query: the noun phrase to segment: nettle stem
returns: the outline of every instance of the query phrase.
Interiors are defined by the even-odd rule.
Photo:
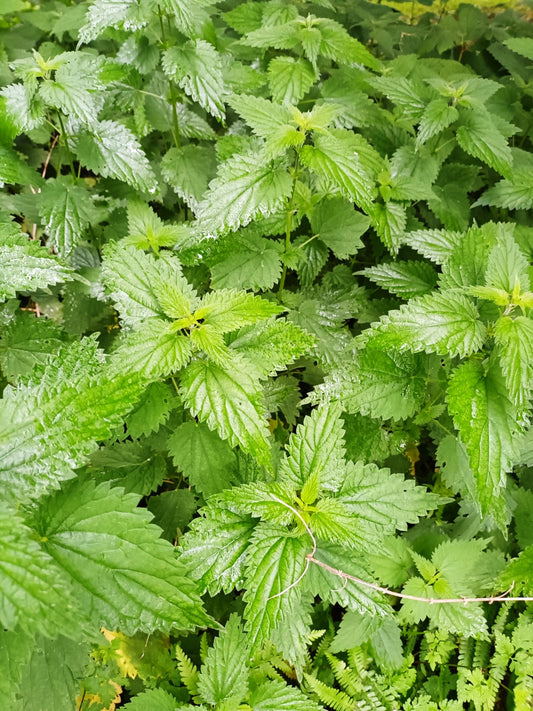
[[[469,597],[463,596],[456,598],[431,598],[400,593],[374,583],[369,582],[335,568],[315,558],[317,547],[317,541],[311,529],[299,511],[273,494],[270,494],[272,499],[286,507],[297,517],[304,527],[312,542],[312,551],[307,555],[304,570],[293,583],[269,599],[280,597],[300,583],[305,576],[311,564],[315,564],[342,579],[344,587],[349,579],[357,584],[384,594],[398,598],[431,604],[465,604],[484,602],[491,604],[498,602],[533,602],[533,597],[508,597],[514,586],[514,581],[507,591],[495,596],[479,597]]]
[[[292,223],[292,219],[294,212],[294,200],[296,187],[299,171],[299,153],[297,150],[293,170],[293,180],[291,194],[287,206],[285,242],[285,249],[284,256],[289,253],[291,245]],[[288,266],[285,260],[283,266],[282,273],[279,284],[277,296],[279,302],[281,300],[283,293]]]
[[[173,80],[169,77],[169,88],[170,92],[169,97],[172,110],[172,117],[173,127],[172,132],[175,146],[180,149],[181,143],[177,109],[178,98],[176,92],[176,86]],[[163,13],[160,6],[158,4],[158,13],[161,31],[161,43],[164,49],[168,48],[167,36],[164,25],[163,17]],[[170,22],[169,24],[169,30],[170,28]]]
[[[68,141],[66,132],[64,126],[63,120],[60,112],[58,109],[57,114],[59,123],[61,131],[61,143],[65,146],[72,176],[76,179],[76,171],[75,171],[73,158]]]

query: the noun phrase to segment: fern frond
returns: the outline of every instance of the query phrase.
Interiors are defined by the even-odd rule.
[[[185,685],[191,696],[195,696],[197,693],[197,685],[199,673],[196,666],[184,652],[177,643],[175,650],[175,656],[178,662],[178,668],[182,682]]]
[[[315,677],[308,674],[304,674],[307,683],[313,692],[314,692],[321,702],[325,704],[335,711],[354,711],[354,701],[347,694],[342,691],[336,690],[319,680]]]

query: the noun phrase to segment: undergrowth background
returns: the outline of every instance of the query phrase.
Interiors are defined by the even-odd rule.
[[[401,13],[384,5],[346,1],[97,0],[93,2],[0,0],[0,354],[2,398],[0,412],[0,690],[4,707],[14,711],[215,709],[246,711],[529,709],[533,706],[533,478],[533,440],[529,423],[532,385],[533,30],[528,7],[401,3]],[[441,602],[503,595],[516,600]]]

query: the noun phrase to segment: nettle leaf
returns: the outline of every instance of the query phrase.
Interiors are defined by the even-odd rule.
[[[162,65],[166,74],[176,81],[186,94],[196,101],[207,111],[215,117],[222,120],[225,116],[223,97],[226,92],[222,74],[222,58],[214,47],[203,39],[196,39],[168,49],[163,55]]]
[[[408,524],[417,523],[419,519],[442,503],[442,499],[436,495],[428,492],[424,487],[418,486],[411,480],[407,480],[400,474],[392,474],[389,469],[380,469],[374,464],[365,465],[359,462],[348,468],[341,487],[336,495],[350,513],[356,516],[356,526],[371,537],[380,539],[389,534],[393,534],[396,529],[407,530]]]
[[[444,264],[449,258],[455,249],[460,243],[463,237],[463,233],[446,230],[426,229],[403,233],[402,242],[411,247],[431,261],[439,265]]]
[[[426,262],[416,261],[396,261],[398,262],[385,263],[362,270],[358,273],[363,275],[379,286],[402,298],[409,299],[416,296],[421,296],[433,290],[437,281],[437,274],[434,268]]]
[[[511,150],[505,137],[491,120],[490,114],[486,111],[472,110],[462,114],[461,124],[457,130],[456,137],[461,148],[467,153],[479,159],[506,177],[510,177],[512,158]]]
[[[415,352],[422,351],[439,354],[464,357],[480,349],[486,337],[486,330],[473,303],[459,292],[450,292],[431,293],[411,300],[397,310],[391,311],[372,327],[373,332],[386,335],[386,342],[397,347],[407,347]]]
[[[208,5],[214,4],[216,0],[161,0],[160,7],[168,12],[180,30],[185,34],[192,37],[196,37],[207,19],[208,15],[205,9]]]
[[[314,503],[318,490],[318,485],[327,489],[333,489],[343,475],[344,439],[344,432],[341,417],[341,406],[336,403],[330,403],[314,410],[311,415],[306,417],[303,423],[299,425],[296,431],[291,437],[287,450],[288,457],[281,464],[279,474],[280,479],[291,484],[295,489],[299,489],[309,481],[316,480],[317,489],[314,496],[306,503]]]
[[[404,206],[399,203],[393,201],[389,201],[384,204],[378,203],[374,203],[371,207],[371,223],[380,238],[391,254],[396,255],[402,243],[407,221],[407,215]]]
[[[95,39],[106,29],[111,27],[116,28],[122,27],[133,30],[142,28],[147,22],[150,16],[150,7],[144,3],[140,3],[135,0],[95,0],[89,7],[85,25],[80,29],[79,38],[81,42],[87,43]]]
[[[384,616],[390,613],[390,608],[382,594],[372,589],[343,576],[342,572],[364,581],[373,582],[372,577],[363,560],[361,554],[349,551],[338,545],[331,543],[319,542],[314,558],[326,565],[326,567],[311,563],[307,574],[304,580],[304,586],[312,595],[319,595],[323,600],[332,604],[338,604],[345,608],[359,612],[364,615],[375,616]]]
[[[322,401],[331,398],[340,399],[348,412],[365,414],[375,418],[399,420],[413,416],[421,407],[426,393],[426,365],[423,357],[413,353],[392,349],[386,350],[370,342],[366,347],[358,353],[352,366],[342,368],[334,372],[330,378],[326,378],[324,385],[317,387],[315,399]]]
[[[492,500],[501,495],[501,491],[505,484],[505,475],[512,467],[514,461],[518,456],[518,435],[520,428],[517,413],[509,397],[505,381],[497,365],[492,361],[486,370],[480,361],[471,360],[460,365],[452,375],[448,388],[447,397],[449,411],[465,445],[478,487],[478,493],[481,510],[483,514],[492,513]]]
[[[526,37],[512,37],[504,40],[503,43],[513,51],[529,59],[533,60],[533,45],[532,38]]]
[[[34,524],[43,541],[43,547],[68,578],[73,590],[83,609],[90,611],[95,624],[113,629],[117,625],[127,634],[133,634],[138,630],[150,633],[156,630],[189,629],[209,623],[195,585],[186,574],[186,568],[176,559],[172,545],[159,537],[160,529],[150,523],[151,513],[137,507],[138,498],[137,494],[125,494],[122,489],[113,489],[106,483],[95,486],[94,482],[77,480],[65,485],[62,490],[41,501],[35,515]]]
[[[179,148],[172,148],[162,157],[161,168],[163,176],[173,189],[186,203],[192,210],[196,211],[208,187],[209,183],[215,174],[216,162],[213,149],[204,146],[188,144]]]
[[[331,184],[338,189],[343,196],[354,202],[368,212],[372,210],[372,203],[375,193],[372,168],[364,152],[364,140],[354,134],[346,134],[332,135],[315,135],[314,145],[305,145],[300,152],[301,160],[311,171],[324,178]]]
[[[485,276],[487,285],[507,292],[511,295],[517,287],[520,291],[526,291],[530,289],[529,266],[527,258],[521,251],[510,233],[502,229],[498,237],[498,244],[492,248],[488,257],[486,274]]]
[[[157,182],[150,164],[137,139],[130,130],[118,122],[107,120],[95,125],[91,132],[83,132],[79,134],[76,151],[78,158],[82,165],[92,171],[105,177],[109,177],[124,181],[133,187],[142,191],[153,193],[157,190]]]
[[[253,326],[242,329],[231,342],[231,348],[244,355],[255,367],[262,378],[276,371],[284,370],[286,366],[309,351],[315,343],[315,338],[296,325],[281,319],[271,319],[259,323]]]
[[[154,711],[155,708],[158,711],[178,711],[176,698],[161,688],[154,689],[149,689],[135,695],[131,701],[124,706],[125,711]],[[200,711],[206,708],[201,706],[194,706]],[[180,706],[181,709],[194,708]]]
[[[270,60],[268,67],[268,80],[273,99],[277,103],[297,105],[316,81],[316,74],[310,62],[302,58],[296,58],[289,56],[278,56]]]
[[[268,430],[263,412],[261,389],[258,383],[247,370],[245,362],[241,364],[235,363],[230,370],[204,360],[198,360],[191,363],[185,371],[181,380],[181,394],[186,405],[201,422],[206,422],[210,429],[217,430],[222,439],[228,439],[232,446],[240,445],[244,450],[250,452],[258,461],[266,466],[270,466],[270,447],[268,441]]]
[[[279,279],[282,271],[281,256],[281,247],[277,242],[252,234],[244,236],[235,235],[232,251],[222,259],[211,266],[211,284],[214,289],[229,288],[238,288],[258,290],[270,290]]]
[[[501,367],[511,399],[517,407],[527,407],[533,386],[533,321],[523,316],[519,316],[513,319],[506,316],[501,316],[496,323],[494,338],[498,347]]]
[[[434,136],[440,133],[459,118],[459,111],[453,106],[449,105],[448,100],[444,98],[437,98],[429,102],[424,110],[419,123],[417,135],[417,143],[422,144],[426,142]]]
[[[322,707],[300,691],[297,687],[291,686],[280,680],[269,680],[256,687],[250,694],[249,703],[252,708],[256,711],[321,711]]]
[[[63,265],[61,261],[36,241],[32,241],[15,226],[8,223],[0,226],[0,301],[15,297],[18,292],[26,292],[31,291],[73,279],[71,269]]]
[[[177,404],[177,398],[174,392],[166,383],[157,382],[149,384],[143,392],[136,405],[131,411],[127,417],[128,434],[134,439],[149,435],[150,433],[158,431],[161,425],[167,420],[170,413]]]
[[[297,586],[288,589],[303,573],[305,565],[305,556],[309,552],[310,542],[308,537],[297,536],[283,528],[262,522],[256,528],[251,538],[246,565],[246,590],[243,596],[246,605],[244,613],[249,642],[252,648],[258,646],[267,641],[277,625],[281,623],[284,616],[289,618],[293,607],[298,609],[300,598],[300,592]]]
[[[528,546],[520,553],[518,557],[512,560],[501,574],[497,582],[498,589],[506,590],[512,585],[514,585],[513,594],[521,594],[527,596],[533,596],[533,546]]]
[[[68,256],[78,245],[82,240],[84,232],[95,216],[95,211],[92,200],[92,196],[84,181],[77,181],[69,177],[61,177],[56,179],[49,179],[42,190],[40,205],[40,214],[44,221],[44,229],[48,233],[51,243],[57,250],[58,254],[62,257]]]
[[[312,230],[327,247],[340,259],[345,259],[354,254],[364,245],[360,237],[367,231],[370,224],[368,217],[354,210],[352,205],[344,199],[333,198],[328,200],[321,201],[313,211],[310,219]]]
[[[224,289],[208,293],[203,297],[201,305],[194,315],[199,319],[203,319],[205,323],[214,327],[222,333],[230,332],[263,319],[279,314],[284,308],[274,303],[253,294],[232,289]]]
[[[207,656],[198,676],[198,693],[205,702],[212,705],[217,705],[231,699],[237,704],[241,702],[247,691],[247,665],[249,654],[247,638],[243,631],[239,616],[233,613],[229,619],[224,629],[208,651]]]
[[[69,632],[69,626],[73,625],[76,614],[74,600],[60,572],[50,557],[42,549],[34,537],[34,533],[15,510],[2,503],[0,509],[0,620],[5,630],[23,629],[31,634],[37,630],[45,635],[56,636],[59,631]]]
[[[280,159],[267,163],[258,162],[255,154],[235,155],[219,166],[217,178],[211,182],[210,189],[205,198],[199,206],[197,214],[200,229],[206,233],[215,233],[239,228],[260,217],[267,217],[283,209],[292,189],[292,180],[284,160]]]
[[[11,489],[25,492],[29,495],[35,495],[50,487],[57,487],[59,480],[72,477],[72,469],[84,463],[87,457],[97,446],[97,442],[105,439],[118,427],[123,425],[123,418],[142,392],[144,384],[138,377],[127,375],[114,375],[101,367],[101,357],[95,349],[94,339],[86,339],[61,348],[44,370],[39,383],[32,383],[4,395],[0,408],[0,426],[2,431],[0,453],[0,467],[6,494]]]
[[[236,459],[235,454],[226,440],[222,440],[217,433],[210,430],[206,425],[193,422],[185,422],[178,427],[168,439],[168,450],[173,459],[173,464],[183,472],[193,487],[207,497],[231,486],[235,477]]]
[[[4,187],[5,184],[27,183],[31,185],[39,184],[41,182],[40,177],[23,159],[22,155],[8,147],[0,145],[0,187]]]
[[[189,529],[180,540],[181,550],[180,559],[187,568],[190,576],[197,582],[202,593],[206,591],[215,596],[221,590],[228,593],[235,588],[240,589],[244,583],[244,569],[251,537],[257,522],[251,516],[238,513],[213,503],[200,510],[200,516],[192,520]]]

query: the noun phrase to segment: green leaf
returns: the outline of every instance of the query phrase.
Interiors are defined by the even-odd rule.
[[[380,323],[373,326],[373,331],[387,336],[386,342],[398,347],[409,348],[414,352],[424,351],[430,353],[464,357],[480,349],[486,337],[486,330],[473,303],[460,293],[448,292],[432,293],[412,299],[406,304],[382,317]]]
[[[196,211],[208,187],[209,182],[215,175],[216,162],[213,150],[207,147],[192,144],[178,148],[172,148],[162,157],[161,168],[164,179],[169,183],[172,188],[186,203],[192,210]]]
[[[310,542],[307,536],[302,537],[286,531],[286,529],[262,522],[256,528],[251,538],[246,565],[245,591],[243,598],[246,603],[245,613],[246,625],[250,646],[254,648],[269,640],[272,632],[278,624],[282,624],[284,616],[290,619],[291,613],[299,608],[300,592],[298,586],[288,589],[303,573],[305,565],[305,557],[310,547]]]
[[[177,702],[176,698],[166,691],[161,688],[149,689],[135,695],[131,701],[124,706],[125,711],[153,711],[157,708],[157,711],[177,711]]]
[[[516,210],[530,210],[533,206],[533,180],[531,172],[519,172],[515,170],[511,179],[503,179],[487,190],[477,201],[474,205],[486,205]]]
[[[240,445],[244,450],[254,455],[258,462],[268,467],[270,463],[270,448],[268,442],[268,430],[263,415],[261,390],[254,378],[247,372],[245,364],[234,366],[230,371],[208,361],[198,360],[190,364],[182,376],[181,385],[181,393],[186,405],[201,422],[207,422],[210,429],[217,430],[222,439],[228,439],[232,446]]]
[[[518,288],[520,292],[528,291],[530,287],[529,268],[528,259],[521,251],[509,232],[502,230],[499,236],[498,244],[492,248],[488,257],[486,276],[486,285],[503,290],[511,294]]]
[[[180,559],[187,568],[189,574],[198,584],[202,593],[206,591],[212,596],[221,591],[228,593],[235,588],[242,589],[244,569],[251,537],[257,523],[250,516],[240,514],[213,504],[200,510],[200,516],[192,520],[189,530],[182,538],[180,542],[182,550]]]
[[[80,29],[79,38],[81,42],[86,43],[97,38],[106,28],[127,27],[130,31],[143,27],[149,19],[149,6],[144,3],[140,4],[134,0],[95,0],[88,8],[85,25]]]
[[[0,301],[15,297],[18,292],[32,291],[72,279],[71,270],[62,264],[60,260],[52,255],[36,241],[32,241],[14,226],[7,224],[3,230],[4,225],[0,225]]]
[[[513,584],[513,594],[528,596],[533,596],[533,546],[529,546],[521,552],[517,558],[511,560],[499,578],[496,584],[498,589],[505,590],[509,589]]]
[[[151,511],[154,516],[154,523],[162,529],[162,537],[175,544],[182,532],[188,525],[198,509],[198,500],[194,493],[188,489],[176,489],[169,491],[165,491],[156,495],[152,495],[148,501],[147,508]]]
[[[338,604],[350,610],[354,610],[370,617],[387,615],[390,609],[381,593],[343,576],[342,572],[359,579],[370,583],[374,582],[360,554],[347,550],[336,544],[320,542],[315,553],[314,558],[327,566],[325,568],[312,562],[304,581],[306,589],[314,595],[320,595],[323,601],[333,604]]]
[[[148,378],[167,376],[177,372],[187,364],[192,356],[192,348],[191,339],[186,336],[177,334],[170,321],[157,318],[151,318],[144,321],[137,331],[126,333],[112,354],[110,361],[110,368],[117,373],[123,372],[138,373]]]
[[[391,254],[396,255],[403,240],[404,231],[406,227],[407,219],[405,208],[397,202],[389,201],[384,204],[376,203],[371,207],[371,223],[380,238]]]
[[[127,634],[133,634],[138,630],[150,633],[156,630],[188,629],[209,624],[209,618],[204,612],[196,587],[187,576],[185,568],[175,557],[173,546],[159,537],[161,530],[149,523],[151,516],[147,511],[137,507],[138,495],[124,493],[122,489],[112,489],[106,482],[97,486],[92,482],[76,480],[64,486],[62,490],[41,501],[35,515],[35,527],[43,541],[43,547],[67,577],[82,608],[89,611],[94,624],[111,628],[118,626]]]
[[[216,291],[212,291],[203,297],[201,305],[196,311],[195,316],[216,329],[221,333],[226,333],[278,314],[285,309],[276,304],[253,294],[232,289],[224,289]]]
[[[533,321],[523,316],[519,316],[513,319],[506,316],[501,316],[496,323],[494,336],[499,352],[500,364],[511,399],[518,408],[527,407],[533,386]]]
[[[500,496],[505,483],[505,474],[511,469],[514,460],[518,455],[518,446],[517,435],[520,429],[516,411],[509,397],[503,376],[493,362],[485,372],[482,362],[472,360],[461,364],[453,374],[449,384],[447,396],[449,411],[466,447],[477,484],[482,514],[491,513],[493,499]]]
[[[40,214],[44,221],[44,228],[50,238],[50,242],[57,250],[58,254],[62,257],[68,256],[78,245],[82,240],[84,232],[95,216],[95,210],[92,204],[92,195],[87,189],[85,182],[67,178],[49,179],[42,190],[40,206]]]
[[[19,626],[31,634],[37,631],[50,636],[56,636],[60,630],[72,634],[70,628],[76,616],[74,600],[59,571],[50,557],[42,550],[33,533],[18,513],[2,503],[0,509],[0,621],[5,630],[14,630]]]
[[[417,141],[420,145],[424,143],[434,136],[440,133],[459,118],[459,113],[454,106],[450,106],[447,99],[443,98],[437,98],[429,102],[425,108],[421,117],[419,124],[417,136]]]
[[[149,384],[143,392],[135,407],[132,409],[127,418],[128,433],[134,439],[138,439],[153,432],[157,432],[162,424],[167,420],[170,413],[177,403],[177,399],[175,394],[169,386],[160,382],[155,382]]]
[[[263,682],[251,692],[249,700],[250,706],[256,711],[319,711],[323,708],[298,689],[298,688],[288,685],[284,682],[276,679]]]
[[[124,181],[133,187],[142,191],[153,193],[157,190],[157,182],[150,164],[137,139],[131,131],[120,123],[110,120],[106,120],[97,124],[91,132],[84,132],[80,133],[76,150],[79,161],[86,168],[104,177],[109,177]]]
[[[237,704],[242,701],[247,691],[247,665],[249,654],[247,641],[238,615],[232,614],[229,619],[224,629],[209,650],[205,662],[200,671],[197,687],[201,698],[207,703],[215,706],[229,700]]]
[[[280,255],[281,251],[278,243],[253,234],[241,237],[236,235],[233,242],[234,246],[230,253],[211,267],[211,284],[214,289],[231,288],[261,290],[271,289],[281,276],[282,268]]]
[[[366,231],[370,224],[369,218],[353,209],[353,206],[344,199],[334,198],[327,200],[321,201],[313,211],[310,219],[312,230],[333,252],[340,259],[345,259],[354,254],[362,247],[363,243],[360,238]]]
[[[303,58],[296,58],[289,56],[278,56],[270,60],[268,67],[268,80],[273,99],[277,103],[297,105],[309,90],[316,80],[316,74],[311,64]]]
[[[424,114],[427,103],[427,87],[418,82],[414,81],[403,76],[382,76],[372,78],[372,85],[374,86],[402,110],[403,116],[408,119],[419,122]]]
[[[426,262],[418,261],[399,261],[388,263],[383,263],[373,267],[369,267],[359,272],[381,287],[400,297],[407,299],[417,296],[421,296],[433,290],[437,281],[437,274],[433,267]]]
[[[222,61],[221,57],[215,48],[203,39],[196,39],[168,49],[163,55],[162,65],[166,74],[178,83],[188,96],[198,103],[213,116],[221,120],[225,118],[225,112],[223,98],[226,92],[222,74]]]
[[[490,114],[486,111],[473,110],[462,114],[461,124],[457,130],[456,137],[461,148],[467,153],[479,159],[506,177],[510,176],[512,160],[512,154],[506,139],[491,120]]]
[[[315,476],[324,489],[333,489],[343,475],[344,439],[344,433],[341,417],[341,406],[336,403],[331,403],[314,410],[311,415],[306,417],[303,423],[299,425],[296,431],[291,437],[287,450],[288,457],[281,463],[279,475],[282,480],[291,484],[294,488],[299,489]]]
[[[136,377],[125,375],[113,375],[101,366],[102,354],[96,350],[94,339],[86,339],[61,348],[44,370],[40,382],[26,385],[0,401],[0,466],[5,493],[11,489],[33,495],[40,493],[47,487],[57,487],[59,480],[72,477],[72,468],[80,466],[97,446],[97,442],[105,439],[118,427],[123,427],[123,417],[139,398],[144,384]]]
[[[216,432],[211,431],[206,425],[193,422],[185,422],[178,427],[168,439],[168,450],[173,459],[174,465],[183,472],[192,486],[207,497],[229,487],[234,483],[236,463],[235,454],[226,441],[221,439]]]
[[[368,161],[366,161],[364,153],[360,156],[358,150],[363,145],[364,141],[353,134],[341,134],[340,137],[329,135],[315,135],[314,145],[305,145],[300,152],[301,160],[311,171],[324,178],[339,191],[346,198],[353,201],[367,212],[371,211],[373,198],[375,194],[374,182]]]
[[[286,366],[309,351],[315,342],[314,338],[297,326],[282,319],[271,319],[242,329],[231,342],[231,348],[243,354],[257,370],[259,374],[263,377],[278,371],[284,370]]]
[[[459,232],[454,232],[447,230],[426,229],[403,233],[402,242],[413,248],[429,260],[440,265],[445,263],[461,241],[463,235]]]
[[[402,474],[392,474],[389,469],[380,469],[374,464],[364,465],[359,462],[347,469],[342,485],[336,495],[350,513],[355,516],[359,536],[368,536],[368,540],[381,539],[385,536],[394,533],[396,529],[407,530],[409,524],[417,523],[420,517],[424,517],[432,510],[438,507],[443,502],[437,495],[430,493],[423,487],[416,485],[414,481],[405,479]]]
[[[144,440],[140,442],[134,442],[128,440],[98,449],[90,458],[90,466],[97,470],[94,476],[96,481],[107,481],[110,485],[122,487],[126,493],[135,493],[144,497],[160,487],[167,474],[166,462],[162,454],[156,452],[150,444],[150,440]]]
[[[37,637],[30,657],[21,670],[21,681],[13,708],[17,711],[43,711],[43,690],[46,690],[46,704],[55,711],[71,711],[75,705],[80,686],[80,681],[84,677],[86,668],[90,662],[90,645],[86,642],[82,643],[63,637],[52,640],[41,637]]]
[[[292,179],[283,160],[279,159],[270,163],[259,163],[255,154],[235,155],[219,166],[217,178],[210,184],[210,190],[199,207],[197,216],[201,230],[206,233],[215,233],[228,230],[234,230],[260,217],[267,217],[283,209],[292,189]]]
[[[503,43],[513,51],[527,58],[528,59],[533,60],[533,43],[532,38],[528,37],[512,37],[504,40]]]
[[[426,393],[426,375],[423,357],[409,352],[391,349],[385,350],[371,341],[358,355],[352,366],[342,368],[324,382],[324,386],[317,387],[317,399],[340,398],[347,411],[377,418],[400,420],[413,416],[421,407]]]
[[[233,95],[229,100],[230,105],[246,122],[257,136],[267,139],[274,139],[284,132],[292,119],[292,114],[289,109],[264,98],[242,94],[240,95]]]
[[[31,185],[35,185],[41,182],[39,175],[27,164],[17,152],[5,146],[0,146],[0,187],[4,187],[4,184],[28,183]]]
[[[27,312],[20,312],[2,331],[2,337],[0,341],[0,363],[5,377],[12,382],[23,376],[30,375],[35,366],[39,364],[44,365],[49,357],[56,353],[66,339],[65,334],[54,321],[44,318],[38,318],[34,315]]]
[[[180,31],[189,36],[196,37],[204,24],[208,18],[208,16],[205,9],[207,5],[214,4],[214,0],[162,0],[160,6],[170,14]]]

